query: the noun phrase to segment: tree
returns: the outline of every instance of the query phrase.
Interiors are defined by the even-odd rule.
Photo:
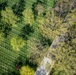
[[[73,6],[73,1],[71,0],[58,0],[55,5],[56,15],[61,16],[59,17],[65,18],[68,13],[69,12],[70,12],[72,8],[74,5]],[[64,6],[65,6],[65,7],[64,8]]]
[[[4,22],[5,22],[10,25],[15,26],[16,26],[17,17],[13,12],[10,7],[6,7],[4,11],[3,9],[1,12],[2,19],[0,19]]]
[[[46,15],[45,24],[48,29],[50,28],[50,34],[53,38],[61,34],[61,32],[63,31],[59,30],[63,28],[64,29],[62,25],[62,22],[63,20],[55,15],[55,13],[53,9],[51,9],[51,15],[50,12],[47,12]]]
[[[25,24],[30,24],[31,26],[34,22],[34,16],[31,8],[27,7],[29,8],[27,8],[22,12]]]
[[[65,42],[61,43],[60,43],[58,47],[55,48],[57,49],[51,49],[52,53],[55,55],[56,59],[55,65],[53,71],[52,75],[75,75],[76,74],[75,70],[76,72],[76,66],[75,61],[76,63],[76,57],[75,59],[76,55],[75,53],[76,51],[76,43],[75,45],[76,41],[76,34],[75,36],[76,28],[76,23],[75,25],[76,21],[75,19],[76,15],[76,9],[70,11],[72,12],[68,14],[68,17],[66,23],[65,21],[65,25],[66,25],[68,30],[67,34],[68,36],[64,38],[66,39]]]
[[[13,38],[10,40],[12,48],[14,49],[12,50],[19,51],[20,51],[20,47],[21,49],[25,44],[23,39],[16,37],[14,38]]]
[[[41,16],[41,15],[37,17],[37,20],[35,21],[37,21],[39,25],[38,24],[40,32],[44,37],[51,39],[49,38],[54,38],[60,34],[61,33],[60,29],[63,27],[62,24],[62,19],[56,16],[55,15],[54,10],[51,9],[51,13],[48,11],[45,16],[46,17]]]
[[[32,8],[34,15],[35,20],[36,19],[38,15],[44,15],[45,17],[47,11],[48,12],[50,9],[51,8],[55,5],[56,0],[37,0],[36,2],[32,4]]]
[[[22,66],[20,70],[20,74],[23,75],[34,75],[34,70],[28,66]]]

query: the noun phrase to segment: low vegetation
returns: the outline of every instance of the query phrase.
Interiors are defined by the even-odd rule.
[[[51,45],[54,39],[59,36],[63,34],[67,33],[67,37],[64,38],[66,39],[62,44],[61,42],[57,48],[53,50],[53,49],[50,50],[53,55],[54,53],[55,59],[55,64],[51,72],[51,75],[76,75],[76,54],[75,55],[76,51],[76,30],[76,9],[75,2],[71,0],[0,0],[0,69],[0,75],[34,75],[35,72],[41,61],[47,52]]]

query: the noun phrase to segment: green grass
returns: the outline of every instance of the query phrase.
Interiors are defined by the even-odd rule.
[[[19,35],[21,30],[21,28],[25,25],[19,24],[19,26],[15,27],[13,27],[11,32],[10,33],[6,39],[5,37],[5,40],[1,43],[0,44],[0,67],[1,71],[0,69],[0,75],[3,73],[8,73],[10,68],[11,71],[14,71],[15,67],[15,63],[19,56],[24,57],[22,56],[27,57],[25,56],[26,52],[25,54],[26,50],[25,48],[21,48],[24,49],[19,52],[17,52],[13,50],[11,45],[10,44],[10,40],[11,38]],[[25,57],[25,59],[26,59],[26,58]]]
[[[12,48],[11,43],[10,45],[10,40],[14,37],[21,37],[19,36],[21,33],[21,29],[26,25],[22,23],[24,22],[19,22],[15,25],[17,25],[17,27],[12,27],[12,29],[9,34],[7,38],[4,38],[4,41],[0,43],[0,75],[2,75],[2,74],[3,72],[4,74],[3,75],[7,74],[5,75],[9,75],[8,72],[9,74],[9,69],[12,73],[15,69],[16,71],[16,62],[17,64],[20,60],[19,59],[20,56],[23,60],[24,62],[26,59],[26,55],[28,55],[27,50],[26,50],[28,46],[26,48],[26,43],[25,46],[20,49],[20,51],[14,51]],[[36,38],[34,39],[39,40],[40,35],[39,32],[37,25],[38,27],[38,23],[34,22],[33,27],[34,25],[34,33],[30,33],[33,34],[29,37],[28,38],[30,41],[31,39],[33,43],[36,42],[32,40],[32,38]],[[15,3],[19,3],[19,0],[0,0],[0,4],[1,3],[5,1],[8,1],[7,5],[8,3],[8,7],[12,7]],[[38,0],[25,0],[26,2],[26,3],[25,7],[27,8],[29,8],[27,7],[32,8],[32,4]],[[53,1],[49,0],[48,1],[49,5],[48,3],[48,7],[50,7],[50,5],[53,6],[54,2],[53,3],[54,0]],[[31,46],[28,47],[31,49]],[[50,4],[49,2],[50,1]]]

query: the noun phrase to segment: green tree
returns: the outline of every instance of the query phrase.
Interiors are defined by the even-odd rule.
[[[27,8],[22,12],[25,24],[30,24],[31,26],[34,22],[34,16],[31,8],[27,7],[29,8]]]
[[[6,7],[4,11],[3,9],[1,12],[2,19],[0,19],[4,22],[5,22],[10,25],[15,26],[16,26],[17,17],[13,12],[10,7]]]

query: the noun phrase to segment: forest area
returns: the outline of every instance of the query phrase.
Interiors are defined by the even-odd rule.
[[[0,75],[34,75],[34,74],[46,53],[50,51],[53,55],[55,62],[53,67],[49,75],[76,75],[76,0],[0,0]],[[56,47],[54,45],[54,48],[51,48],[50,47],[52,44],[55,39],[61,35],[65,35],[64,40],[61,39],[62,43],[61,41]],[[54,43],[56,43],[55,41]]]

